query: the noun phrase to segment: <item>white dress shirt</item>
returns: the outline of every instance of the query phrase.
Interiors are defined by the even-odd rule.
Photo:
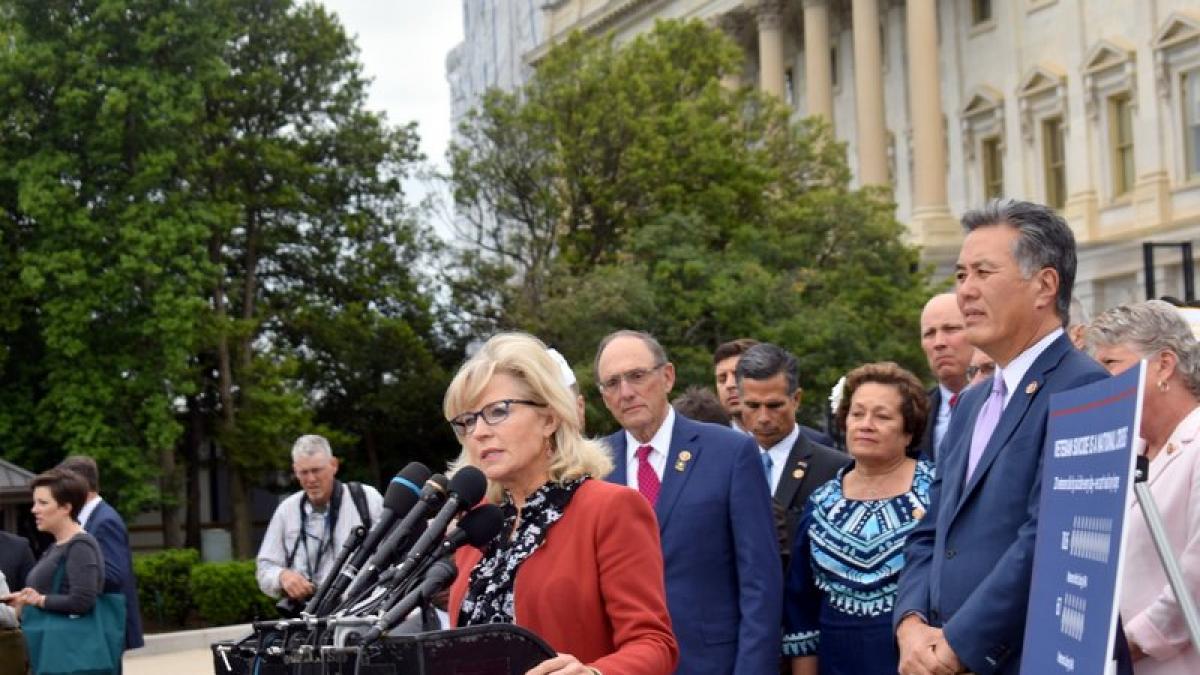
[[[88,521],[98,506],[102,499],[98,494],[96,497],[86,502],[80,511],[78,521],[81,527],[85,527]]]
[[[934,428],[934,439],[933,447],[935,450],[940,449],[942,441],[948,428],[950,422],[952,409],[950,403],[950,399],[956,394],[940,383],[938,385],[940,393],[940,403]]]
[[[663,423],[648,443],[653,449],[648,455],[648,461],[658,477],[661,483],[670,447],[675,416],[674,409],[668,406],[668,413]],[[636,490],[638,489],[638,477],[639,464],[636,454],[639,447],[646,444],[641,443],[626,429],[625,434],[627,458],[626,468],[627,485]]]
[[[794,424],[790,433],[770,448],[764,449],[760,448],[760,452],[768,454],[772,461],[771,472],[768,480],[771,495],[774,496],[783,473],[790,453],[800,434],[799,424]]]
[[[997,363],[995,377],[1003,377],[1007,391],[1004,402],[1005,409],[1030,367],[1037,359],[1050,345],[1056,339],[1064,333],[1063,328],[1058,328],[1027,349],[1010,362],[1005,368],[1001,369]]]

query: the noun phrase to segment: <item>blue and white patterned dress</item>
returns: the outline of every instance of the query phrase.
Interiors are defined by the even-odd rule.
[[[915,467],[912,487],[904,494],[881,500],[855,500],[844,497],[841,478],[855,467],[853,463],[841,470],[837,477],[817,489],[809,499],[795,535],[785,591],[785,631],[782,654],[786,657],[817,655],[821,675],[897,673],[898,655],[892,630],[892,615],[900,572],[904,564],[904,540],[928,508],[930,487],[934,476],[933,464],[920,459]]]

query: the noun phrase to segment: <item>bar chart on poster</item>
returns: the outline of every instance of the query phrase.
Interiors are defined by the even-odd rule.
[[[1026,626],[1021,672],[1047,673],[1104,673],[1111,658],[1115,633],[1123,528],[1132,486],[1134,463],[1134,446],[1140,421],[1142,365],[1112,378],[1052,396],[1047,429],[1037,541]]]

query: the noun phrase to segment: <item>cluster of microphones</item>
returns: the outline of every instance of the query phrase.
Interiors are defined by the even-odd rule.
[[[432,597],[450,585],[457,573],[452,554],[463,545],[483,546],[499,533],[504,519],[500,508],[490,503],[477,506],[488,488],[486,478],[476,467],[464,466],[449,479],[441,474],[433,474],[423,463],[411,462],[391,480],[386,490],[382,514],[369,531],[359,526],[342,547],[331,570],[297,618],[289,620],[310,627],[326,627],[346,623],[370,626],[354,640],[360,645],[369,645],[396,627],[415,610],[426,606]]]

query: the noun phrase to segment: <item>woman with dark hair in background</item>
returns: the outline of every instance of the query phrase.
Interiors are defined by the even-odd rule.
[[[926,512],[934,468],[929,462],[915,459],[914,447],[921,438],[929,417],[928,396],[917,377],[892,362],[864,364],[847,375],[836,415],[837,428],[844,437],[853,462],[811,495],[793,539],[792,559],[786,582],[784,656],[791,657],[793,674],[828,674],[867,675],[897,672],[898,654],[892,629],[892,613],[907,534]]]
[[[19,611],[24,606],[34,606],[48,611],[66,614],[84,614],[91,611],[103,586],[103,559],[98,543],[82,529],[76,518],[86,499],[87,485],[77,474],[61,469],[52,469],[36,477],[32,482],[34,503],[32,508],[37,528],[52,535],[55,542],[28,573],[25,588],[8,596],[7,601]],[[52,592],[52,584],[60,561],[64,564],[65,571],[58,593]]]

